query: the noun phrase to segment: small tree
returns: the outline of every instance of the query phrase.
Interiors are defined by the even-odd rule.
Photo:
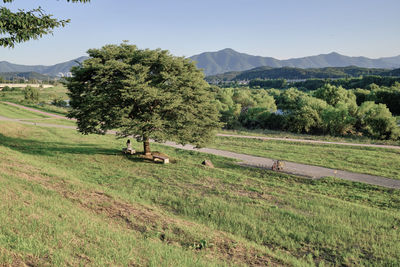
[[[325,85],[314,92],[314,96],[321,99],[325,100],[329,105],[335,106],[340,103],[344,103],[349,104],[356,105],[356,97],[352,91],[347,90],[340,86],[338,87],[329,84],[325,84]]]
[[[343,135],[350,134],[354,132],[354,126],[356,123],[356,118],[351,115],[349,111],[349,107],[345,104],[339,103],[336,107],[328,106],[322,113],[322,118],[324,126],[324,130],[328,132],[332,135]]]
[[[107,45],[100,49],[90,49],[88,53],[90,57],[80,65],[72,68],[73,77],[67,79],[67,87],[69,91],[71,111],[68,116],[72,118],[76,118],[79,131],[85,134],[93,133],[102,134],[111,129],[118,129],[118,137],[136,136],[137,140],[143,142],[145,155],[151,155],[149,140],[162,141],[168,140],[175,141],[182,144],[191,143],[197,146],[201,146],[214,136],[214,130],[221,126],[219,120],[214,97],[200,70],[188,59],[173,56],[166,50],[140,50],[135,46],[124,43],[120,45]]]
[[[26,101],[31,102],[38,102],[39,100],[39,90],[36,88],[30,86],[26,86],[24,90],[24,97]]]
[[[400,135],[400,131],[397,125],[396,118],[392,116],[392,115],[388,108],[383,104],[376,104],[371,101],[365,101],[359,108],[357,113],[358,121],[358,126],[365,134],[374,138],[385,139],[398,139]]]

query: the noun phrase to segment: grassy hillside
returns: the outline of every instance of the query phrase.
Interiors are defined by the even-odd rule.
[[[173,163],[168,165],[155,164],[134,156],[124,156],[119,152],[125,140],[116,140],[114,136],[83,136],[72,130],[36,127],[0,121],[0,262],[7,264],[48,265],[153,265],[185,266],[242,265],[398,265],[400,261],[400,208],[400,191],[331,179],[313,181],[259,169],[243,168],[228,159],[156,145],[152,148],[170,155]],[[215,169],[204,168],[200,162],[209,157],[215,165]],[[133,144],[140,151],[141,144]]]

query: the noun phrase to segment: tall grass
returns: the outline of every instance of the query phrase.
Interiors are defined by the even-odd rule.
[[[257,265],[269,264],[286,265],[398,265],[400,261],[400,210],[400,191],[332,179],[314,181],[264,170],[240,167],[229,159],[152,144],[153,149],[168,154],[174,163],[165,165],[152,163],[137,156],[125,156],[119,152],[124,142],[111,136],[83,136],[72,130],[44,128],[0,122],[0,182],[2,207],[0,211],[0,252],[4,260],[12,261],[17,257],[43,264],[124,265],[131,263],[149,265],[162,263],[188,266],[220,264]],[[217,168],[211,169],[199,164],[206,158],[210,158]],[[140,150],[142,144],[134,144],[135,149]]]

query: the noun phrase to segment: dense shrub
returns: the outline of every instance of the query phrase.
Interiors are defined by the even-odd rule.
[[[369,101],[370,90],[363,89],[359,88],[355,89],[354,88],[353,92],[356,97],[356,102],[359,107],[363,102],[368,101]]]
[[[385,104],[393,114],[400,115],[400,84],[396,84],[395,86],[389,87],[385,87],[373,90],[370,95],[370,99],[376,102],[377,103]]]
[[[51,103],[53,105],[60,107],[67,107],[67,102],[60,97],[57,97],[53,99]]]
[[[322,113],[322,118],[324,131],[332,135],[337,136],[345,135],[354,133],[356,120],[356,117],[351,114],[349,107],[345,104],[340,104],[336,106],[338,107],[328,106]]]
[[[376,104],[371,101],[367,101],[362,104],[359,108],[357,114],[357,121],[358,127],[364,134],[374,138],[383,139],[396,139],[400,136],[400,132],[396,122],[396,118],[392,116],[392,115],[388,108],[383,104]]]
[[[306,95],[297,97],[297,103],[291,111],[287,113],[287,117],[285,123],[285,128],[290,131],[300,133],[321,133],[323,130],[323,123],[321,115],[323,110],[328,106],[326,102],[322,100],[312,97]]]
[[[343,87],[339,86],[339,87],[328,84],[326,84],[323,86],[315,91],[313,95],[318,98],[324,100],[330,105],[335,106],[340,103],[345,103],[355,105],[356,103],[356,97],[352,91],[344,89]]]
[[[5,92],[9,91],[10,92],[17,91],[21,91],[21,88],[19,87],[12,87],[6,86],[4,87],[3,87],[2,91]]]
[[[232,88],[218,88],[220,89],[213,88],[213,90],[216,94],[217,106],[221,114],[221,121],[225,123],[225,127],[230,129],[240,127],[243,123],[252,127],[256,127],[255,123],[250,121],[256,120],[253,108],[260,109],[267,112],[273,112],[277,109],[274,98],[265,90],[256,90]]]
[[[39,100],[39,90],[36,88],[30,86],[26,86],[24,90],[24,97],[26,101],[31,102],[38,102]]]
[[[306,93],[294,88],[285,90],[267,89],[254,90],[235,88],[212,89],[216,94],[218,108],[221,114],[221,120],[225,123],[225,127],[231,129],[242,127],[250,129],[260,128],[278,130],[285,130],[298,133],[322,134],[328,134],[336,136],[351,135],[358,135],[362,134],[373,138],[386,139],[397,139],[400,135],[396,120],[386,106],[382,104],[377,104],[367,100],[374,99],[385,99],[386,102],[391,103],[389,99],[383,97],[382,91],[394,94],[400,90],[392,88],[381,88],[376,85],[370,85],[371,90],[358,89],[354,90],[347,90],[339,86],[325,85],[314,92]],[[356,102],[361,103],[359,107]]]

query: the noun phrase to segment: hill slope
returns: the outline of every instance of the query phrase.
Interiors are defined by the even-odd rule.
[[[369,75],[392,76],[399,76],[400,72],[400,69],[390,70],[373,68],[373,69],[351,66],[347,67],[338,67],[316,68],[305,69],[289,67],[276,68],[264,67],[260,67],[249,70],[238,72],[229,72],[222,74],[214,75],[206,77],[206,80],[210,82],[221,81],[247,80],[260,79],[287,79],[291,80],[296,79],[304,79],[319,78],[323,79],[328,78],[335,78],[356,77]]]
[[[345,265],[397,266],[400,261],[399,230],[400,191],[332,179],[311,180],[260,169],[240,167],[229,159],[152,144],[153,148],[168,154],[174,161],[168,165],[152,163],[136,155],[125,156],[120,151],[123,142],[112,136],[81,135],[74,130],[29,126],[0,120],[0,249],[0,265],[21,266],[60,266],[69,265],[102,266],[106,265],[131,266],[225,266],[271,266]],[[204,157],[211,159],[216,168],[206,168],[200,164]],[[132,147],[139,149],[142,144],[134,142]],[[23,119],[27,114],[20,114]]]
[[[36,72],[2,72],[1,74],[0,72],[0,77],[1,77],[6,80],[12,80],[15,78],[24,78],[29,80],[31,79],[42,80],[46,80],[50,77]]]
[[[23,65],[10,63],[6,61],[0,61],[0,73],[5,72],[35,72],[46,75],[51,76],[56,76],[65,75],[70,72],[71,67],[77,65],[76,61],[77,62],[81,62],[88,58],[83,56],[76,59],[61,63],[49,66],[39,65]]]
[[[355,66],[367,68],[400,68],[400,56],[374,59],[372,59],[365,57],[351,57],[338,54],[334,52],[332,53],[306,57],[283,60],[279,60],[271,57],[265,57],[255,56],[237,52],[232,49],[227,48],[216,52],[207,52],[189,57],[196,62],[198,67],[204,69],[204,74],[209,75],[223,73],[231,71],[242,71],[262,66],[266,66],[274,68],[285,67],[308,68],[338,67]]]

